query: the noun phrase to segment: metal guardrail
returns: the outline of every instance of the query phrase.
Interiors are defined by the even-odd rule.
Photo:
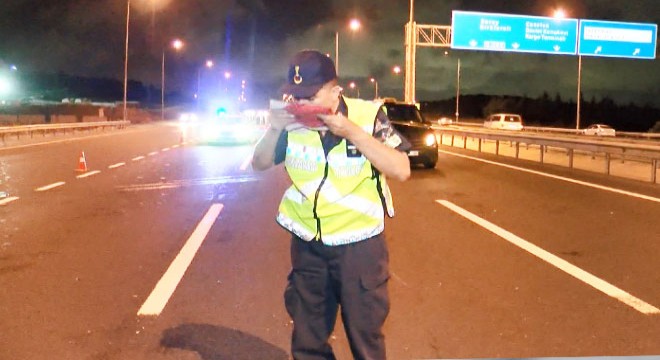
[[[660,161],[660,143],[638,143],[618,141],[614,139],[607,139],[593,138],[587,139],[552,137],[532,133],[499,131],[477,130],[468,130],[442,126],[433,126],[434,130],[443,138],[443,134],[451,135],[451,146],[453,146],[455,136],[478,139],[478,151],[481,152],[482,142],[487,140],[495,141],[495,154],[499,156],[499,145],[501,141],[508,142],[515,146],[515,159],[519,158],[520,145],[539,145],[539,162],[544,163],[544,154],[548,148],[554,148],[565,149],[569,158],[568,167],[573,168],[575,152],[582,152],[592,154],[604,154],[605,160],[605,174],[610,174],[610,164],[613,157],[637,161],[650,164],[650,179],[651,183],[657,183],[657,173]],[[464,141],[464,149],[468,142]]]
[[[540,132],[566,133],[570,134],[579,135],[583,134],[583,130],[573,129],[556,128],[546,127],[535,127],[525,126],[523,131]],[[618,138],[622,137],[626,138],[649,139],[660,140],[660,133],[652,133],[628,132],[616,131],[616,137]]]
[[[535,132],[558,133],[565,134],[582,135],[583,129],[574,129],[551,127],[544,127],[524,126],[523,131]],[[643,132],[630,132],[616,131],[616,138],[628,138],[639,139],[660,140],[660,133]],[[453,125],[471,127],[483,127],[483,122],[455,122]]]
[[[40,133],[45,136],[46,133],[54,133],[61,132],[65,134],[67,131],[86,130],[90,130],[100,128],[123,128],[130,124],[131,122],[127,120],[122,120],[120,121],[106,121],[100,122],[78,123],[46,124],[11,126],[0,127],[0,137],[3,143],[8,136],[16,136],[17,139],[20,139],[21,135],[26,135],[32,137],[36,134]]]

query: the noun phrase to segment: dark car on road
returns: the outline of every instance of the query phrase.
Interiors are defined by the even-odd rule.
[[[420,164],[429,169],[435,167],[438,159],[438,146],[435,135],[431,122],[426,120],[421,112],[416,105],[399,102],[387,101],[383,103],[382,108],[387,115],[395,129],[411,143],[411,147],[408,151],[408,156],[412,165]]]

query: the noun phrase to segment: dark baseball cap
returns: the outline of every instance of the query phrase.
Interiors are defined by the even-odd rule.
[[[286,83],[280,88],[280,92],[284,94],[292,95],[299,98],[308,98],[314,96],[318,91],[322,87],[328,82],[337,78],[335,66],[333,61],[329,56],[314,50],[304,50],[295,54],[290,63]]]

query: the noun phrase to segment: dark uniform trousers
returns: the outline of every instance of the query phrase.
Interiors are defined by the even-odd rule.
[[[294,360],[336,359],[328,342],[334,328],[339,307],[354,359],[386,359],[384,337],[381,330],[389,311],[389,303],[387,283],[389,277],[388,262],[388,252],[383,234],[379,234],[371,238],[350,244],[335,246],[328,246],[319,241],[305,241],[293,235],[291,246],[292,270],[288,278],[288,285],[284,294],[286,309],[293,320],[292,353]]]

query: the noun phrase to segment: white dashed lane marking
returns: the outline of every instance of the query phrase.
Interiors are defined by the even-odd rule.
[[[126,165],[126,163],[124,162],[118,162],[120,163],[113,164],[108,166],[108,169],[112,169],[120,167]]]
[[[18,200],[19,198],[20,197],[13,196],[12,197],[8,197],[0,200],[0,206],[2,206],[14,201]]]
[[[90,171],[76,176],[76,178],[80,179],[95,175],[101,173],[101,171],[99,170],[93,170],[95,171]]]
[[[35,191],[40,192],[41,192],[53,189],[54,188],[65,185],[66,183],[62,181],[58,182],[43,186],[35,189]]]

